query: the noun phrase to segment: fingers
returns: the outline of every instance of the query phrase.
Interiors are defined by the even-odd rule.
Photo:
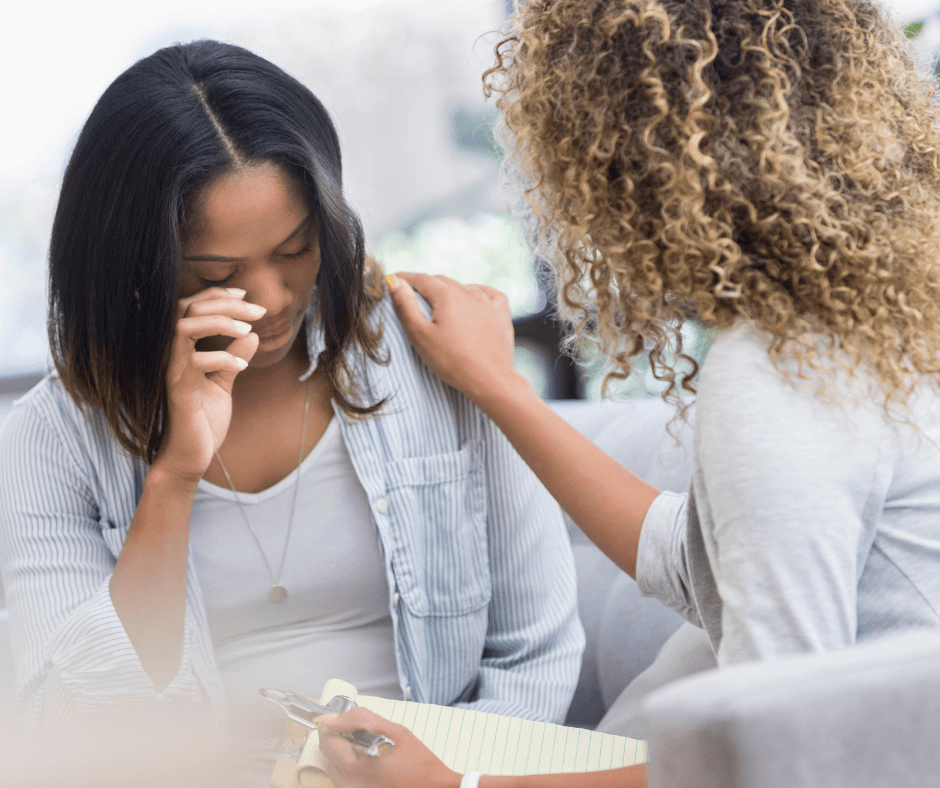
[[[257,333],[252,332],[243,337],[237,338],[230,343],[225,350],[229,353],[250,363],[261,342]]]
[[[245,291],[238,289],[228,289],[214,287],[199,292],[192,296],[180,300],[178,304],[178,319],[219,315],[246,322],[257,321],[266,314],[267,309],[261,305],[249,303],[244,300]]]
[[[353,777],[357,776],[358,767],[357,760],[358,755],[350,743],[336,736],[320,737],[320,749],[326,760],[325,767],[326,775],[336,788],[346,788],[359,782],[347,778],[347,774]]]
[[[242,289],[214,287],[199,292],[178,302],[177,322],[174,334],[174,343],[194,342],[208,337],[223,336],[237,339],[248,335],[251,331],[251,322],[260,319],[267,311],[265,307],[243,301],[246,292]],[[178,347],[173,350],[185,351],[186,347]]]
[[[206,375],[217,373],[230,372],[233,376],[248,367],[248,361],[234,354],[224,351],[212,351],[210,352],[198,352],[193,355],[191,363],[193,370]]]
[[[198,292],[195,294],[179,300],[177,306],[177,319],[183,318],[191,305],[198,303],[216,299],[243,300],[246,293],[244,290],[233,288],[212,287]]]
[[[319,745],[330,765],[327,773],[339,788],[412,788],[416,785],[457,785],[461,776],[447,768],[408,728],[389,721],[365,709],[356,708],[338,716],[320,719]],[[363,730],[387,736],[395,742],[395,752],[379,758],[370,757],[356,750],[338,734],[344,735],[357,730]]]
[[[385,278],[389,283],[394,303],[395,295],[398,289],[391,286],[391,280],[397,280],[400,285],[402,281],[418,292],[433,306],[450,284],[456,284],[451,280],[441,277],[418,273],[400,272]]]
[[[200,317],[184,317],[177,321],[176,330],[176,339],[188,340],[194,344],[197,340],[211,336],[226,336],[234,338],[247,336],[253,328],[250,323],[218,314],[213,314]]]
[[[171,347],[170,359],[167,372],[169,383],[180,379],[187,370],[194,371],[193,361],[203,353],[196,350],[196,342],[202,338],[221,335],[241,339],[252,334],[250,324],[220,315],[199,318],[183,318],[177,321]]]
[[[461,302],[470,308],[474,303],[486,306],[494,306],[506,315],[510,314],[508,298],[500,291],[487,285],[469,284],[464,285],[446,276],[402,272],[386,276],[393,305],[407,333],[414,340],[427,330],[431,323],[438,323],[442,314],[460,308]],[[415,296],[416,290],[426,299],[432,308],[433,314],[430,321],[426,318]]]
[[[501,291],[495,288],[485,285],[476,285],[490,300],[503,307],[508,311],[509,309],[509,301],[507,296]]]
[[[182,317],[195,317],[213,315],[223,315],[246,322],[257,321],[266,314],[267,309],[263,306],[246,302],[238,299],[230,298],[226,299],[209,299],[191,303]]]
[[[390,286],[390,295],[393,306],[399,319],[407,334],[414,339],[419,336],[429,328],[430,322],[425,316],[419,303],[414,290],[409,282],[403,279],[398,279],[397,285],[393,290]],[[391,275],[386,279],[390,280],[394,275]]]
[[[449,277],[442,275],[433,275],[405,272],[398,272],[385,277],[394,303],[399,290],[404,294],[408,293],[408,285],[422,295],[434,307],[441,299],[454,292],[472,293],[484,296],[487,300],[508,306],[508,300],[504,293],[495,288],[481,284],[463,284]],[[403,282],[407,287],[399,287]]]
[[[321,722],[320,728],[319,745],[321,751],[326,757],[331,767],[337,770],[342,777],[345,769],[349,769],[350,765],[355,764],[360,755],[349,741],[337,735],[333,735]]]
[[[246,367],[256,351],[259,343],[258,337],[252,331],[250,320],[259,320],[267,311],[264,307],[244,302],[245,290],[217,288],[207,289],[187,298],[180,299],[178,306],[178,318],[174,332],[167,378],[170,383],[177,382],[185,376],[199,375],[216,378],[229,389],[236,375]],[[196,342],[211,337],[229,337],[232,341],[212,347],[196,349]]]
[[[457,388],[475,399],[485,398],[496,389],[492,382],[502,378],[508,381],[513,375],[513,329],[508,299],[499,290],[483,285],[462,285],[447,277],[408,273],[397,273],[389,277],[392,301],[406,334],[422,359],[444,382]],[[416,290],[426,297],[433,311],[430,319],[425,317],[415,295]]]
[[[213,379],[230,392],[235,379],[239,372],[247,368],[250,361],[259,346],[260,341],[256,333],[250,334],[231,343],[225,351],[195,352],[192,357],[192,369],[203,374],[207,377]]]
[[[358,752],[348,740],[336,734],[349,733],[358,730],[369,730],[377,719],[381,725],[382,719],[372,713],[363,714],[366,710],[357,708],[340,715],[327,715],[319,719],[319,748],[328,761],[327,774],[334,783],[340,788],[346,785],[347,773],[351,775],[360,771],[363,764],[359,763],[360,759],[367,757]]]
[[[391,736],[390,730],[401,727],[364,708],[357,707],[339,715],[330,715],[320,718],[319,723],[321,732],[332,734],[345,733],[351,733],[358,730],[366,730],[370,732],[380,733]]]

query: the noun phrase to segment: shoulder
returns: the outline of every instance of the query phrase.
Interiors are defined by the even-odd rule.
[[[374,308],[372,319],[376,321],[380,321],[383,328],[383,342],[387,347],[392,346],[398,347],[403,346],[411,350],[411,345],[395,310],[389,293],[385,293]],[[417,293],[417,300],[426,318],[430,319],[432,315],[431,306]]]
[[[808,370],[808,375],[800,376],[796,362],[786,354],[773,361],[770,356],[770,339],[765,333],[744,322],[720,334],[715,340],[703,365],[699,385],[699,407],[711,411],[746,414],[757,413],[767,414],[790,410],[801,411],[808,408],[831,414],[862,411],[870,398],[863,395],[869,391],[869,381],[862,375],[853,378],[842,372],[831,373]]]
[[[775,368],[769,357],[767,339],[745,325],[740,325],[720,333],[716,338],[702,367],[698,388],[696,411],[696,428],[706,430],[710,427],[724,431],[739,425],[749,425],[754,420],[764,420],[772,413],[779,413],[781,403],[776,400],[788,398],[788,383],[783,374]]]
[[[14,402],[0,432],[0,452],[8,456],[12,452],[19,456],[43,454],[53,451],[65,451],[76,461],[92,452],[98,455],[106,454],[111,460],[117,443],[104,416],[98,411],[80,406],[66,390],[56,372],[52,371],[25,394]]]
[[[4,422],[3,435],[7,437],[11,432],[18,433],[24,429],[35,431],[59,433],[62,427],[74,418],[77,408],[63,387],[56,373],[53,371],[48,373],[31,389],[13,402],[11,410]]]
[[[765,332],[743,321],[731,329],[721,332],[714,342],[703,365],[700,380],[699,391],[701,400],[727,402],[734,406],[778,406],[788,403],[796,408],[810,404],[814,407],[821,406],[830,413],[851,413],[855,419],[863,413],[881,415],[883,400],[878,393],[878,386],[863,366],[854,375],[848,371],[837,351],[835,360],[828,358],[827,339],[811,334],[811,341],[817,341],[823,362],[819,370],[807,363],[802,366],[794,357],[784,353],[772,360],[770,355],[771,337]]]
[[[441,432],[462,445],[474,437],[489,437],[488,420],[469,398],[461,392],[442,381],[414,349],[392,305],[390,297],[386,296],[378,304],[376,310],[383,322],[382,350],[388,360],[387,365],[370,364],[369,379],[377,391],[388,399],[380,414],[404,424],[409,432],[425,436],[430,442],[434,442],[432,435]],[[430,308],[426,308],[426,314],[430,318]]]
[[[388,359],[387,369],[395,390],[399,390],[404,387],[415,386],[425,389],[442,390],[446,389],[453,391],[439,380],[413,347],[392,305],[390,297],[386,294],[376,306],[376,317],[382,321],[382,348]],[[426,313],[430,316],[429,308]]]
[[[804,456],[808,451],[844,459],[858,450],[858,461],[872,461],[886,432],[885,420],[880,406],[864,394],[868,389],[868,380],[835,373],[830,379],[800,378],[785,357],[777,367],[769,356],[769,339],[761,332],[745,324],[722,333],[715,341],[703,366],[696,409],[696,443],[699,456],[714,452],[736,458],[737,463],[759,460],[763,463],[767,457]]]
[[[766,337],[746,324],[739,324],[733,328],[720,332],[713,342],[702,368],[699,388],[709,392],[730,393],[748,388],[748,384],[773,385],[783,381],[783,376],[774,366],[769,357],[769,343]]]

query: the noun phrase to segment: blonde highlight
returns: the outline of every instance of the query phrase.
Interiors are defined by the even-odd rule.
[[[533,246],[555,265],[560,312],[570,320],[574,339],[590,339],[612,362],[608,380],[628,376],[636,356],[647,350],[654,373],[667,383],[665,397],[677,400],[681,388],[691,389],[695,368],[679,376],[667,357],[671,348],[683,359],[680,326],[692,317],[708,328],[727,328],[743,317],[767,333],[774,364],[793,357],[800,375],[867,368],[887,401],[905,401],[923,376],[940,383],[940,119],[936,84],[918,71],[909,44],[876,4],[860,0],[545,0],[520,4],[483,80],[502,113],[502,138],[509,152],[503,171],[519,200]]]

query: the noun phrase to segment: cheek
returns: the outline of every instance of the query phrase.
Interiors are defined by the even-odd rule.
[[[198,280],[194,277],[185,273],[180,277],[179,286],[179,299],[187,298],[194,295],[203,289],[204,289]]]
[[[298,266],[285,277],[285,283],[292,294],[295,313],[298,319],[302,318],[314,298],[314,294],[318,272],[318,267],[302,266]]]
[[[313,259],[312,264],[308,264],[300,274],[298,281],[299,288],[303,294],[305,303],[309,301],[315,289],[321,268],[319,254]]]
[[[190,297],[194,295],[204,288],[199,283],[190,281],[185,277],[183,277],[180,282],[179,287],[179,298],[182,299]]]

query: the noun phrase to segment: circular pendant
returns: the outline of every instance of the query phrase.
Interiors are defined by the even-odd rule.
[[[279,603],[285,600],[288,594],[286,589],[282,586],[278,584],[274,584],[269,591],[269,599],[275,603]]]

